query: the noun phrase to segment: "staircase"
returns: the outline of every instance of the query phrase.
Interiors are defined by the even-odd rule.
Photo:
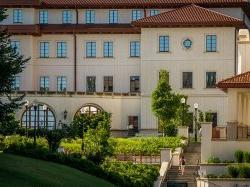
[[[184,157],[186,161],[185,171],[183,175],[181,175],[181,171],[180,171],[178,166],[172,166],[168,171],[166,176],[165,181],[163,184],[163,187],[195,187],[197,186],[196,181],[197,172],[199,168],[199,166],[197,165],[201,155],[201,147],[200,143],[195,143],[197,142],[193,143],[189,143],[188,147],[184,150]]]

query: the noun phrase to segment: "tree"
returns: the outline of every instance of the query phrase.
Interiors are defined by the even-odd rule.
[[[17,109],[23,104],[22,101],[23,97],[24,99],[24,95],[20,96],[14,97],[11,96],[11,87],[14,79],[17,74],[21,73],[23,69],[25,64],[29,59],[24,59],[24,57],[17,52],[15,48],[14,50],[11,46],[10,36],[7,32],[7,30],[2,27],[0,27],[0,125],[3,129],[5,125],[9,123],[13,123],[14,117],[13,115],[16,109]],[[7,16],[5,14],[5,9],[0,8],[0,22],[4,20]]]
[[[161,70],[160,73],[160,78],[156,88],[153,92],[152,95],[152,110],[155,115],[159,120],[161,127],[162,125],[163,130],[166,129],[166,126],[174,123],[174,120],[177,119],[177,115],[179,108],[180,110],[181,105],[180,98],[181,100],[182,96],[173,92],[172,91],[171,87],[169,84],[169,76],[167,71],[165,70]]]

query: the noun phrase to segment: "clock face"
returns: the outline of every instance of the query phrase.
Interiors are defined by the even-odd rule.
[[[183,41],[183,45],[186,49],[190,49],[192,46],[192,41],[190,39],[186,39]]]

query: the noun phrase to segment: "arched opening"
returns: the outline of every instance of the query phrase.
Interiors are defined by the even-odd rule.
[[[24,128],[29,128],[27,129],[33,128],[36,124],[36,128],[42,128],[46,129],[51,130],[56,128],[56,119],[54,113],[50,107],[46,105],[42,104],[37,104],[37,106],[32,106],[34,105],[27,107],[27,108],[22,115],[21,122],[21,126]]]
[[[76,113],[75,116],[79,115],[80,114],[94,115],[99,113],[103,111],[103,109],[99,106],[95,104],[85,104],[87,105],[83,105]]]

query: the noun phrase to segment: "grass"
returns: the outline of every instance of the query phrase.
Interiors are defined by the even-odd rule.
[[[111,187],[115,186],[106,181],[69,167],[54,163],[23,157],[14,155],[6,154],[0,152],[0,186],[7,187],[68,187]]]

